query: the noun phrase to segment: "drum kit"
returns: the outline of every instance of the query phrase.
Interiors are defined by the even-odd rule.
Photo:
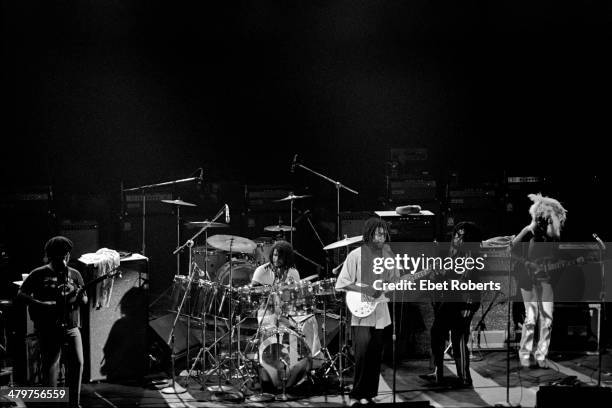
[[[254,240],[234,235],[208,235],[208,228],[227,228],[227,224],[216,222],[223,210],[211,221],[192,221],[185,224],[189,227],[200,228],[199,232],[182,247],[189,248],[189,274],[174,276],[171,295],[171,309],[176,315],[175,325],[179,316],[188,317],[188,331],[194,321],[202,332],[202,346],[193,361],[186,351],[190,376],[200,364],[200,384],[204,388],[210,377],[217,375],[217,385],[205,388],[218,398],[235,399],[236,395],[253,388],[259,381],[259,392],[250,396],[249,401],[265,401],[275,397],[261,392],[263,383],[269,384],[276,392],[276,400],[288,400],[286,390],[314,377],[315,365],[325,379],[335,375],[342,381],[342,363],[336,368],[337,361],[342,359],[343,347],[335,357],[326,348],[326,320],[330,315],[328,310],[342,305],[340,312],[341,325],[343,304],[335,288],[335,278],[312,281],[312,279],[268,285],[252,286],[252,279],[256,268],[270,260],[270,253],[275,241],[265,236]],[[264,231],[281,233],[295,231],[295,227],[279,224],[265,227]],[[319,340],[316,314],[322,314],[322,344]],[[214,340],[206,341],[207,325],[214,325]],[[205,233],[205,245],[195,246],[193,241],[201,233]],[[172,356],[173,384],[166,393],[178,393],[174,381],[174,356]],[[192,205],[178,200],[167,200],[170,204],[178,206]],[[291,195],[279,201],[291,201],[305,197]],[[243,342],[244,330],[251,331]],[[237,380],[241,383],[239,387],[230,386]],[[337,247],[346,246],[339,242]]]

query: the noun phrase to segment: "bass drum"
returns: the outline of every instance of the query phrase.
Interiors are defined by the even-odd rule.
[[[242,287],[251,283],[254,272],[256,268],[256,265],[249,261],[245,260],[232,260],[231,262],[227,262],[218,269],[216,279],[219,284],[224,285],[229,285],[230,267],[231,265],[232,283],[232,287],[237,288]]]
[[[268,328],[263,329],[262,338],[258,353],[259,361],[262,367],[262,381],[269,381],[278,389],[282,389],[284,383],[286,380],[285,387],[289,388],[300,383],[305,377],[312,367],[312,361],[310,349],[299,332],[283,326]]]

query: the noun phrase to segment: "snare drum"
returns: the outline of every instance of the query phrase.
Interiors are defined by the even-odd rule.
[[[262,330],[261,341],[258,354],[259,360],[262,367],[262,381],[270,381],[278,389],[282,389],[284,381],[287,388],[291,387],[297,384],[305,378],[306,374],[312,366],[311,350],[306,343],[302,334],[286,327],[280,326],[278,327],[269,327]]]

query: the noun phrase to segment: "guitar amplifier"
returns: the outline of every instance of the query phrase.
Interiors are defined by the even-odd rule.
[[[120,274],[114,278],[110,290],[104,294],[104,298],[97,298],[96,285],[88,290],[89,303],[81,309],[84,363],[83,380],[87,382],[107,379],[122,382],[139,383],[145,375],[146,363],[147,287],[144,283],[148,274],[148,258],[135,254],[121,261],[119,268]],[[86,284],[94,279],[96,266],[79,262],[77,266]]]
[[[436,229],[435,214],[427,210],[423,210],[416,214],[400,215],[393,211],[376,211],[377,215],[388,223],[391,240],[395,242],[432,242],[435,238]]]

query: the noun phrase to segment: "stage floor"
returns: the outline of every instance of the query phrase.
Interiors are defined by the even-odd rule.
[[[489,407],[506,400],[506,353],[501,351],[488,351],[475,355],[471,365],[471,373],[474,383],[474,389],[433,388],[427,385],[426,381],[420,379],[418,375],[430,372],[430,360],[409,360],[398,365],[396,378],[397,386],[396,401],[404,406],[417,405],[410,403],[427,401],[432,407]],[[312,395],[294,401],[284,402],[251,403],[247,401],[240,403],[217,402],[211,401],[211,393],[198,390],[201,386],[192,380],[185,394],[173,395],[162,394],[159,390],[104,383],[84,384],[82,394],[82,406],[96,408],[127,407],[219,407],[229,406],[278,407],[284,406],[299,407],[332,407],[347,406],[348,397],[339,395]],[[571,376],[576,376],[577,380],[586,385],[596,385],[597,379],[598,355],[551,355],[552,363],[550,369],[519,369],[516,355],[512,355],[510,369],[510,402],[525,407],[535,407],[537,387]],[[377,403],[392,403],[392,388],[393,371],[391,367],[384,365]],[[603,356],[602,385],[612,387],[612,356],[607,354]],[[454,362],[448,359],[445,363],[447,376],[452,379],[455,373]]]

